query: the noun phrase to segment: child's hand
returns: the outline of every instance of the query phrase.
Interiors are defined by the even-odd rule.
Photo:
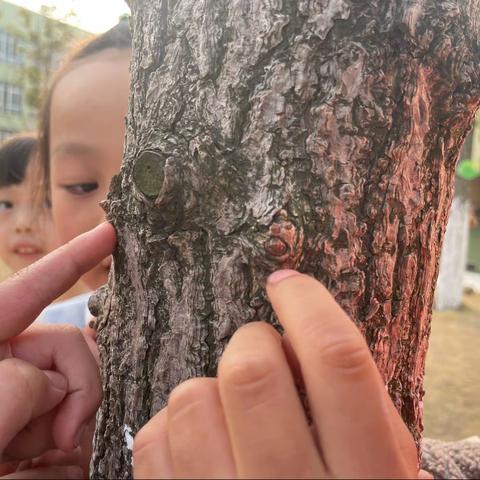
[[[225,478],[229,477],[250,478],[417,478],[416,448],[412,438],[392,403],[364,340],[357,328],[320,283],[310,277],[291,271],[280,271],[270,277],[267,287],[269,297],[286,334],[286,341],[270,326],[264,323],[253,323],[240,328],[230,342],[221,360],[216,379],[193,379],[179,386],[171,395],[168,405],[139,432],[134,443],[134,466],[136,478]],[[307,395],[311,418],[309,422],[296,387],[303,384]]]
[[[80,330],[66,326],[60,327],[41,325],[26,329],[49,303],[72,286],[81,276],[113,251],[115,243],[115,232],[109,224],[103,224],[98,228],[79,237],[18,274],[14,278],[0,285],[0,303],[2,307],[0,331],[0,453],[2,462],[17,462],[21,460],[29,460],[55,449],[71,451],[80,444],[86,427],[99,405],[101,398],[101,385],[97,365]],[[59,469],[45,472],[43,468],[43,475],[53,475]],[[62,475],[68,474],[61,470]]]

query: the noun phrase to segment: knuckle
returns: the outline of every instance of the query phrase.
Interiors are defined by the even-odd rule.
[[[203,397],[200,391],[196,387],[196,383],[192,380],[187,380],[187,381],[179,385],[171,392],[168,403],[169,411],[169,415],[172,417],[177,416],[181,412],[191,409],[193,405],[199,402]]]
[[[197,379],[191,379],[184,382],[178,386],[171,392],[168,403],[169,421],[173,421],[182,420],[196,414],[198,412],[202,412],[202,406],[211,401],[213,390],[216,387],[213,379],[199,378]]]
[[[366,344],[361,335],[356,333],[329,338],[319,338],[315,343],[314,351],[316,350],[315,354],[321,364],[345,374],[360,375],[371,365],[371,356]]]
[[[206,383],[200,379],[190,379],[185,381],[172,390],[168,403],[169,407],[180,408],[184,406],[189,405],[194,401],[204,397],[208,393]]]
[[[246,393],[258,393],[269,388],[275,380],[277,365],[273,358],[266,354],[261,352],[254,353],[256,354],[231,356],[221,361],[219,368],[219,376],[220,382],[229,387],[238,390],[246,391]]]

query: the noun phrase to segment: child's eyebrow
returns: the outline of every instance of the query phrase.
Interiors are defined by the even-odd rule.
[[[83,144],[79,142],[70,141],[68,142],[63,142],[56,146],[52,153],[52,156],[61,154],[66,155],[91,155],[95,153],[95,149],[93,147]]]

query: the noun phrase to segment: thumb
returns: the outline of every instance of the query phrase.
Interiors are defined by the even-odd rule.
[[[24,427],[32,420],[54,409],[67,395],[68,384],[64,376],[54,371],[42,371],[27,362],[18,359],[12,358],[0,361],[0,403],[1,407],[0,412],[0,452],[3,452],[5,448]]]

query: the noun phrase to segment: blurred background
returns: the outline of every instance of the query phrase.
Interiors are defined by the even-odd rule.
[[[464,145],[457,169],[456,189],[444,242],[436,291],[429,350],[427,356],[425,381],[424,420],[426,436],[447,440],[453,440],[480,435],[480,340],[480,139],[480,116]]]
[[[480,121],[476,125],[465,144],[457,174],[456,194],[447,231],[436,293],[429,352],[427,358],[425,385],[424,418],[426,436],[447,440],[454,440],[480,434],[480,317]],[[0,143],[16,133],[36,129],[37,115],[43,92],[50,76],[63,56],[77,43],[96,33],[109,29],[130,13],[124,0],[59,0],[46,3],[39,0],[0,0]],[[0,259],[0,281],[10,273]]]
[[[105,32],[123,19],[128,18],[129,8],[123,0],[14,0],[8,1],[0,0],[0,143],[20,132],[36,131],[38,111],[42,102],[42,97],[51,75],[57,68],[62,58],[77,44],[97,33]],[[8,270],[0,258],[0,281],[10,274]]]
[[[36,0],[14,0],[8,1],[0,0],[0,141],[17,132],[36,128],[37,112],[46,83],[61,59],[75,44],[95,33],[100,33],[114,26],[123,17],[129,14],[128,6],[121,0],[55,0],[46,4]]]

